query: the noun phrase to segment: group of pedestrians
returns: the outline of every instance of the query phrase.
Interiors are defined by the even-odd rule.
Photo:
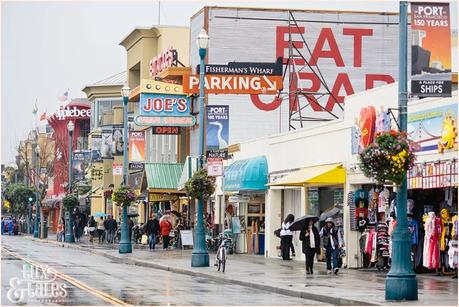
[[[160,240],[158,240],[160,235],[162,240],[163,245],[163,249],[168,249],[170,241],[170,233],[172,229],[172,224],[166,215],[162,217],[159,222],[155,214],[152,214],[146,225],[145,229],[145,233],[148,237],[148,241],[150,250],[155,249],[156,243]]]
[[[17,221],[15,220],[17,219],[10,219],[7,221],[3,218],[5,217],[1,217],[1,233],[2,235],[7,232],[9,236],[10,235],[18,235],[19,231],[19,226]]]
[[[344,246],[344,242],[342,234],[339,228],[335,224],[332,218],[327,218],[324,225],[319,232],[317,228],[313,225],[317,221],[311,218],[300,232],[299,238],[302,242],[302,251],[305,255],[306,275],[313,274],[313,266],[315,254],[320,255],[321,251],[321,246],[323,246],[325,253],[327,272],[330,273],[338,274],[339,269],[342,265],[342,260],[340,256],[340,251]],[[295,256],[295,251],[293,245],[293,232],[289,229],[294,221],[294,216],[290,213],[285,219],[280,230],[281,244],[281,254],[283,260],[291,260],[290,255],[290,250],[292,251],[292,255]]]
[[[105,240],[109,243],[113,244],[115,241],[115,237],[118,226],[116,220],[109,214],[105,220],[101,216],[97,222],[92,215],[89,220],[87,225],[90,238],[89,239],[90,243],[94,241],[94,236],[97,234],[99,244],[103,244]]]

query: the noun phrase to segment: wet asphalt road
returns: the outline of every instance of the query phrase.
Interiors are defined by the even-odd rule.
[[[9,237],[2,241],[2,246],[14,253],[12,255],[2,248],[2,306],[9,305],[117,305],[120,301],[135,305],[284,305],[325,305],[320,302],[286,296],[240,286],[221,283],[204,278],[194,277],[156,269],[118,263],[104,257],[79,250],[70,249],[32,241],[19,237]],[[13,304],[8,300],[7,293],[11,287],[9,282],[12,277],[21,277],[23,266],[26,262],[16,257],[30,259],[35,263],[48,265],[62,274],[56,279],[55,283],[65,284],[67,295],[59,301],[34,300],[27,297],[24,303]]]

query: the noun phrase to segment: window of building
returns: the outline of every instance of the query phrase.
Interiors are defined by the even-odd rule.
[[[111,114],[112,112],[112,108],[115,106],[122,105],[122,100],[120,99],[115,99],[111,100],[96,100],[94,103],[94,108],[92,111],[93,117],[92,121],[95,123],[91,125],[92,129],[98,128],[102,123],[102,119],[104,114]]]

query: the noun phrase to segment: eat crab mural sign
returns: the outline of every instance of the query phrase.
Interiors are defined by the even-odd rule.
[[[317,36],[312,37],[308,27],[302,26],[290,28],[293,44],[304,55],[309,65],[317,71],[318,66],[324,73],[325,80],[332,95],[326,96],[326,102],[320,104],[315,95],[305,95],[313,111],[318,112],[325,112],[320,105],[324,106],[326,110],[332,112],[337,103],[342,104],[346,96],[384,84],[393,83],[395,79],[392,74],[382,73],[377,69],[393,66],[395,75],[397,63],[388,63],[384,65],[386,55],[374,47],[377,40],[383,39],[383,44],[390,43],[384,53],[397,52],[397,46],[393,46],[391,37],[377,37],[373,28],[369,26],[346,25],[341,27],[322,27],[318,32]],[[301,90],[307,92],[326,92],[325,88],[318,76],[309,69],[303,69],[295,75],[290,83],[290,91]],[[276,26],[276,57],[283,57],[283,65],[287,65],[289,44],[288,40],[289,28],[285,26]],[[251,101],[257,108],[266,111],[272,111],[278,108],[282,102],[282,98],[275,97],[270,101],[263,101],[258,94],[251,94]],[[303,67],[308,64],[303,58],[298,57],[293,60],[297,68]],[[298,110],[298,103],[290,99],[290,109]],[[306,37],[311,54],[308,52],[307,48],[300,36]]]

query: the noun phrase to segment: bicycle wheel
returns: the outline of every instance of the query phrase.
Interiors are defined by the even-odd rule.
[[[226,260],[226,250],[224,247],[222,250],[221,264],[222,262],[222,270],[223,274],[225,272]]]

